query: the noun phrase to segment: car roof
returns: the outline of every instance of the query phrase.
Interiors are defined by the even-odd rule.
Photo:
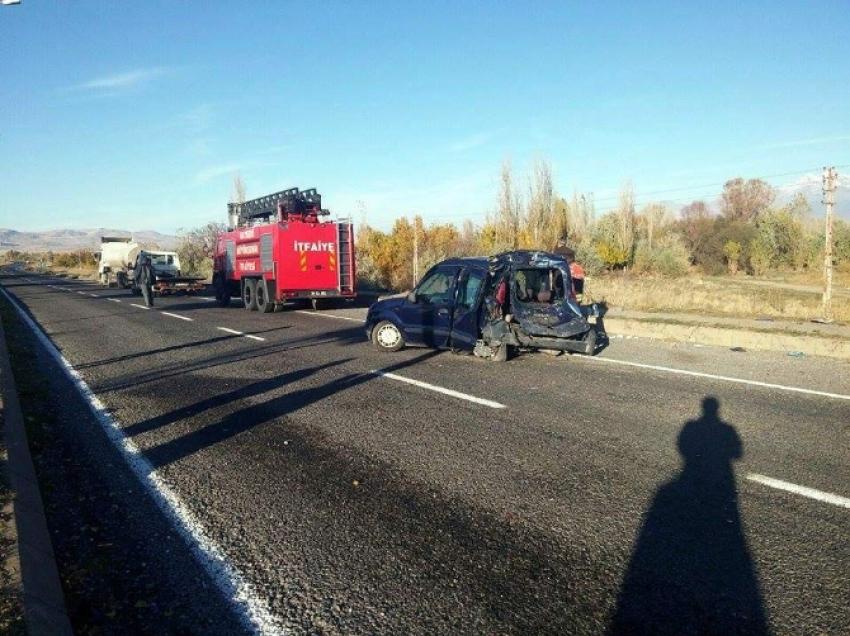
[[[483,269],[488,269],[488,261],[487,257],[473,256],[469,257],[453,257],[440,262],[439,265],[453,265],[471,267],[475,267]]]

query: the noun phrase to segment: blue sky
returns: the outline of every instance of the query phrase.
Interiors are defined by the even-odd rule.
[[[149,0],[143,2],[23,0],[20,6],[0,7],[0,226],[24,230],[101,226],[169,232],[223,219],[234,173],[241,172],[251,197],[292,186],[320,188],[327,208],[360,219],[363,206],[369,223],[386,228],[398,215],[416,213],[437,221],[481,220],[495,204],[499,165],[508,157],[521,177],[536,157],[551,160],[559,193],[593,192],[602,210],[630,178],[638,194],[678,189],[659,198],[713,197],[727,177],[783,175],[769,180],[782,185],[821,165],[850,165],[850,6],[846,1],[813,3],[608,3],[400,2],[390,3],[184,2]]]

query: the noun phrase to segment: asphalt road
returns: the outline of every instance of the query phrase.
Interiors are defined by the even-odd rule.
[[[366,344],[357,311],[248,313],[235,302],[227,309],[200,298],[161,298],[151,311],[126,292],[30,274],[4,277],[2,283],[30,312],[185,506],[281,626],[298,632],[363,633],[850,633],[850,509],[842,498],[850,495],[850,364],[614,338],[600,357],[525,355],[503,364],[417,348],[383,355]],[[819,500],[750,479],[756,474],[827,494]],[[824,395],[731,381],[727,377],[828,393]],[[212,591],[205,603],[225,603]]]

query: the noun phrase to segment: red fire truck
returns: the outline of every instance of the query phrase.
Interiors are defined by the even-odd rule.
[[[245,309],[270,312],[282,302],[302,299],[312,303],[314,309],[318,309],[321,302],[336,298],[353,299],[356,295],[353,227],[350,222],[321,220],[330,213],[321,207],[321,195],[314,189],[301,191],[293,188],[241,203],[228,204],[229,229],[218,237],[214,260],[213,283],[219,305],[228,306],[232,296],[242,297]]]

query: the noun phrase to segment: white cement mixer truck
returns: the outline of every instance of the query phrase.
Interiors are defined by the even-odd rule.
[[[100,259],[98,269],[98,278],[102,285],[107,286],[116,285],[120,288],[128,287],[130,280],[129,272],[133,267],[137,257],[142,247],[130,238],[118,237],[109,237],[103,236],[101,240]]]

